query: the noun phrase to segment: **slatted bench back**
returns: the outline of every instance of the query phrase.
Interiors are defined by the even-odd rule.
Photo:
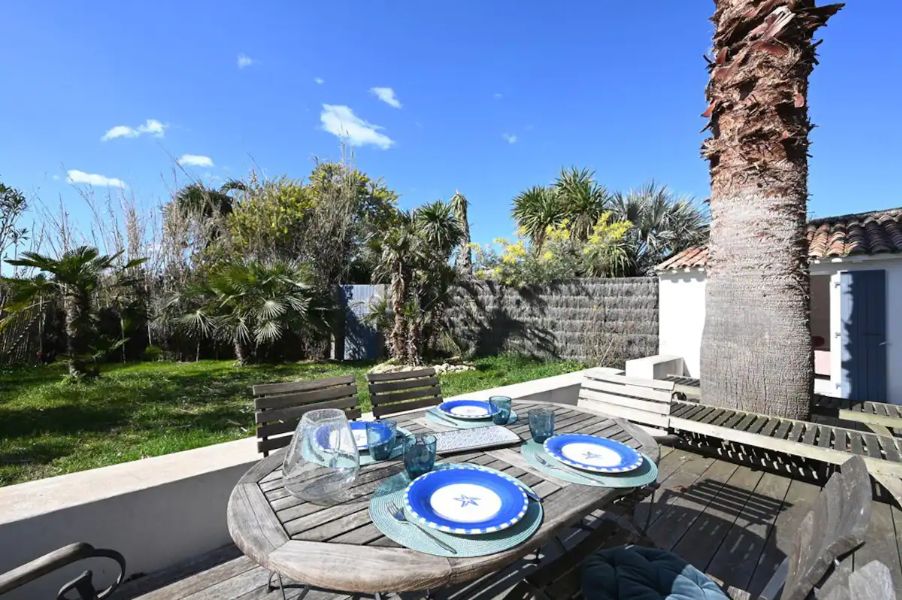
[[[590,371],[585,376],[580,389],[578,404],[611,416],[624,418],[654,433],[665,433],[669,425],[669,418],[674,382],[670,381],[649,380],[609,374],[602,371]]]
[[[311,381],[263,384],[253,386],[253,391],[258,442],[258,449],[265,457],[273,450],[287,446],[303,414],[313,410],[328,408],[343,409],[349,419],[361,417],[354,375],[348,375]]]
[[[433,406],[442,402],[442,394],[439,380],[433,368],[425,368],[412,371],[372,374],[367,374],[368,386],[374,415],[378,418],[396,413]]]

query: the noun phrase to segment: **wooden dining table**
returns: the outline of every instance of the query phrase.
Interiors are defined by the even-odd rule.
[[[383,535],[371,520],[368,508],[372,495],[382,481],[404,469],[400,460],[378,462],[361,467],[351,490],[352,500],[330,506],[315,505],[292,496],[283,486],[281,470],[284,450],[263,459],[244,474],[234,489],[228,504],[228,528],[235,543],[244,553],[265,568],[298,582],[332,590],[361,593],[421,591],[467,582],[504,567],[552,540],[556,533],[633,490],[581,485],[555,479],[532,467],[521,454],[518,445],[502,448],[480,450],[438,457],[439,462],[468,463],[489,467],[518,478],[543,499],[544,521],[532,537],[520,545],[492,555],[468,558],[445,558],[406,548]],[[633,424],[574,406],[516,399],[512,406],[520,418],[508,427],[524,440],[529,439],[528,410],[541,405],[554,408],[557,433],[580,433],[593,434],[617,440],[657,458],[657,446],[653,438]],[[424,409],[391,416],[411,433],[422,433],[449,429],[427,419]]]

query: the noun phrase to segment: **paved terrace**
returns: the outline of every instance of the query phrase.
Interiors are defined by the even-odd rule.
[[[785,536],[793,533],[792,523],[797,522],[819,491],[826,476],[813,471],[805,464],[788,464],[768,455],[733,455],[729,461],[715,455],[703,455],[693,450],[662,447],[659,481],[661,486],[652,509],[649,536],[656,546],[671,550],[704,571],[731,584],[758,594],[784,556]],[[279,600],[279,592],[267,592],[268,573],[240,553],[234,546],[228,546],[181,566],[137,579],[121,588],[117,598],[141,598],[145,600],[201,599]],[[875,501],[867,542],[853,554],[855,566],[878,558],[888,566],[898,587],[902,585],[902,512],[896,505]],[[535,571],[536,565],[528,558],[509,568],[460,588],[438,591],[437,598],[484,600],[502,598],[524,577]],[[623,534],[609,535],[615,529],[598,512],[587,519],[592,530],[574,530],[564,542],[568,548],[597,541],[599,547],[624,543]],[[306,597],[312,600],[346,600],[349,595],[313,591]],[[636,510],[635,525],[644,524],[650,505],[647,500]],[[551,547],[541,549],[542,561],[559,557],[562,549]],[[286,596],[290,600],[299,597],[300,588],[287,582]],[[575,598],[579,588],[575,570],[570,577]],[[514,476],[525,474],[509,469]],[[767,471],[757,467],[768,463]],[[405,593],[404,598],[417,598]]]

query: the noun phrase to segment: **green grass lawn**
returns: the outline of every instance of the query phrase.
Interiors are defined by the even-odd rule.
[[[353,373],[357,378],[363,409],[370,407],[364,376],[373,363],[299,363],[237,367],[230,360],[187,363],[136,363],[104,366],[101,378],[92,383],[61,383],[65,368],[61,365],[0,370],[0,486],[62,474],[253,436],[253,411],[249,387],[254,383],[301,380]],[[477,359],[475,371],[442,376],[443,393],[447,396],[569,372],[581,367],[577,362],[539,362],[514,355]]]

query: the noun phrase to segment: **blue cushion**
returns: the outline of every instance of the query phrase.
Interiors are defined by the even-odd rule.
[[[667,551],[636,546],[626,546],[596,552],[584,562],[582,570],[582,587],[584,598],[590,600],[729,600],[721,589],[696,568]]]

